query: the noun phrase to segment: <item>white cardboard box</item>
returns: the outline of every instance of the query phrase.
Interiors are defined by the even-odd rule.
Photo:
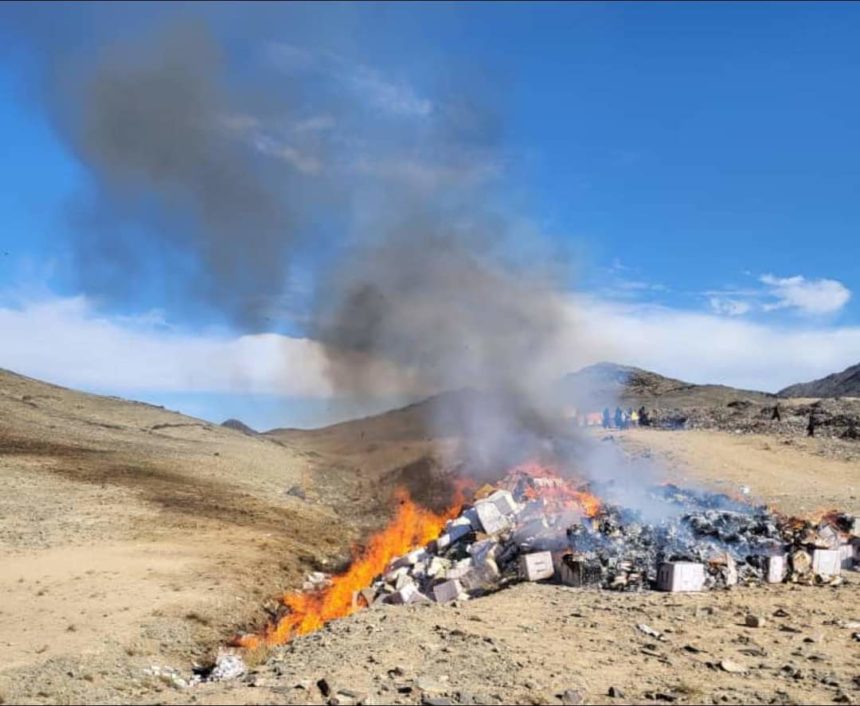
[[[828,577],[838,575],[841,571],[842,558],[840,550],[822,549],[814,549],[812,556],[812,570],[814,574],[823,577]]]
[[[509,491],[505,490],[497,490],[490,495],[487,499],[492,502],[503,516],[508,516],[513,514],[518,510],[518,505]]]
[[[521,572],[524,578],[529,581],[537,581],[550,578],[554,575],[555,571],[553,564],[552,555],[550,551],[543,551],[520,556],[520,564]]]
[[[406,585],[402,588],[389,595],[387,602],[394,604],[408,604],[420,602],[427,602],[429,599],[423,594],[420,591],[414,583]]]
[[[766,557],[766,582],[771,584],[783,582],[786,572],[786,555],[774,555]]]
[[[435,600],[440,603],[456,600],[462,591],[462,586],[458,580],[449,580],[433,586],[433,592]]]
[[[679,562],[664,562],[658,567],[657,584],[658,590],[670,592],[694,592],[703,590],[705,574],[704,565],[699,563],[677,561]]]
[[[493,535],[503,531],[509,527],[508,520],[501,514],[493,501],[483,500],[476,503],[474,508],[480,527],[475,529],[479,529],[489,535]]]

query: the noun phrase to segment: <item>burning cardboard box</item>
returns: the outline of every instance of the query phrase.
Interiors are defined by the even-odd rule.
[[[499,510],[494,502],[490,498],[476,502],[470,513],[474,529],[482,531],[488,535],[495,535],[504,531],[509,528],[510,524],[508,520]]]
[[[567,586],[578,587],[600,584],[603,574],[602,567],[597,559],[581,554],[566,554],[560,559],[559,570],[561,582]]]
[[[705,579],[705,568],[703,564],[692,562],[679,561],[675,562],[665,562],[660,564],[657,575],[657,589],[666,592],[697,592],[703,590]]]
[[[409,583],[388,596],[387,602],[396,605],[402,605],[423,602],[428,602],[429,600],[418,588],[414,583]]]
[[[501,515],[506,517],[515,514],[519,508],[511,493],[506,490],[497,490],[486,498],[494,504]]]

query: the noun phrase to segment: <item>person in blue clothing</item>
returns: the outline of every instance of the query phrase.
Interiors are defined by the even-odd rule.
[[[620,407],[617,407],[614,416],[615,426],[618,430],[623,428],[623,413]]]
[[[605,407],[602,414],[603,416],[603,429],[609,429],[611,425],[610,422],[610,411],[608,407]]]

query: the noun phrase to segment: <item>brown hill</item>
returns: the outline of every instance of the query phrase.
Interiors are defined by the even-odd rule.
[[[306,571],[335,567],[349,556],[350,546],[386,520],[385,494],[357,493],[353,484],[354,469],[321,461],[304,451],[259,435],[252,436],[151,405],[79,392],[0,370],[0,553],[4,570],[0,573],[0,703],[14,685],[37,679],[49,702],[129,701],[134,696],[115,690],[128,688],[129,675],[167,661],[187,666],[192,655],[199,659],[241,627],[262,621],[261,605],[286,588],[300,584]],[[93,674],[109,674],[92,684],[69,678],[71,660],[84,660]],[[286,492],[297,484],[305,490],[306,501]],[[88,689],[87,696],[74,691],[81,683]]]
[[[810,382],[794,384],[779,391],[778,396],[786,398],[819,398],[842,397],[860,397],[860,363],[844,370]]]
[[[674,407],[683,408],[709,406],[724,406],[734,401],[741,400],[765,403],[773,399],[774,395],[756,391],[744,390],[722,385],[704,384],[693,384],[634,367],[602,362],[567,375],[562,381],[561,390],[566,402],[595,409],[614,405]]]

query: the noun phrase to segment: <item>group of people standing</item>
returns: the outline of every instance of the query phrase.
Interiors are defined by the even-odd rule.
[[[624,411],[620,406],[615,409],[614,416],[611,415],[609,407],[605,407],[602,413],[602,425],[604,429],[609,429],[613,428],[621,430],[629,429],[632,426],[649,426],[650,422],[647,411],[643,405],[636,411],[631,407]]]

